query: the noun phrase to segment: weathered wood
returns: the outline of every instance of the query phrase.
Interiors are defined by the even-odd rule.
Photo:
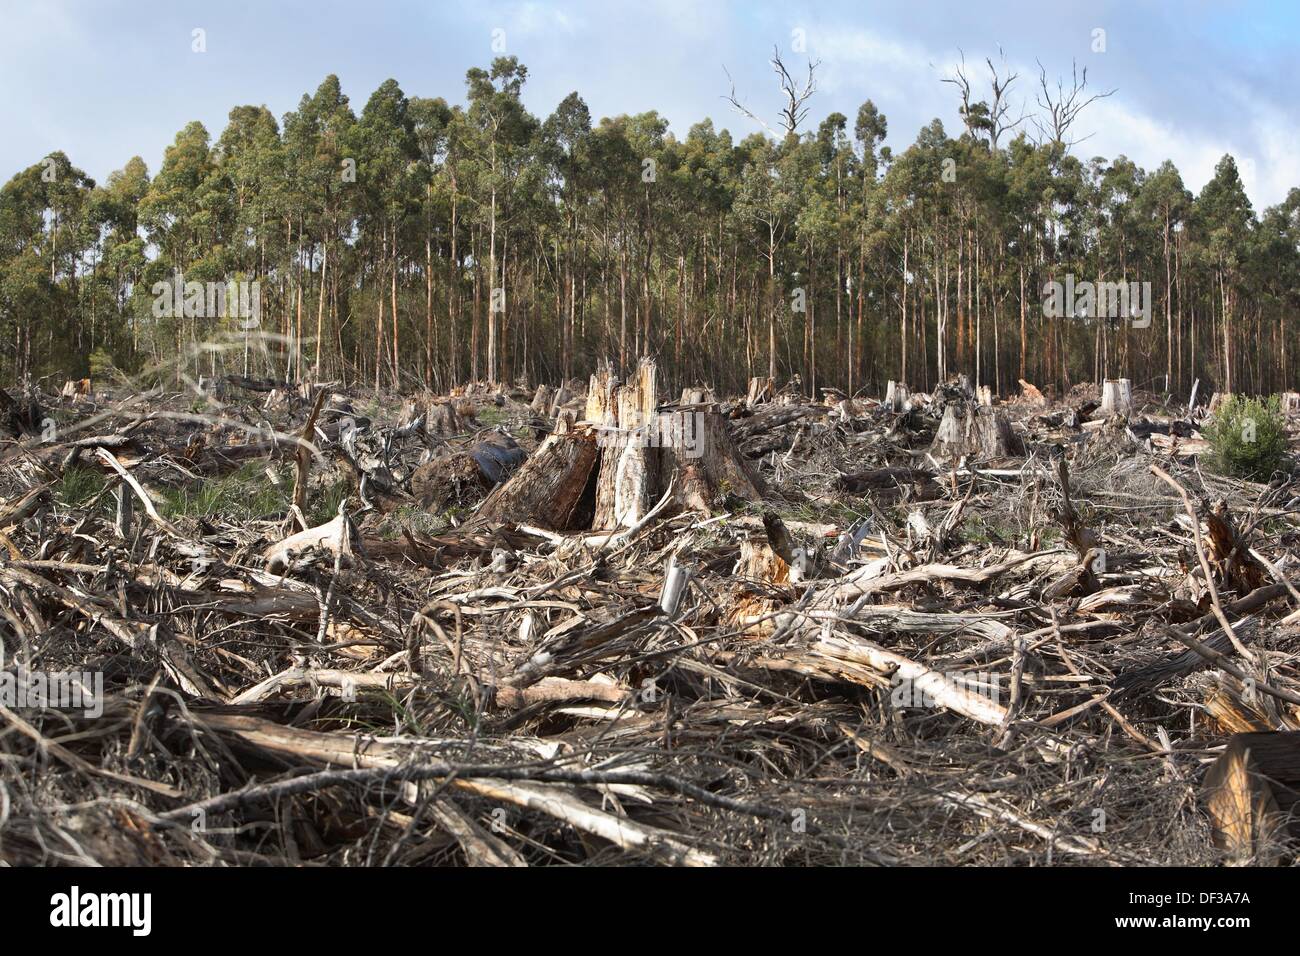
[[[308,564],[319,554],[328,554],[343,564],[350,564],[352,559],[354,531],[346,514],[344,501],[335,517],[327,523],[298,532],[268,547],[263,554],[267,570],[273,574],[283,574]]]
[[[1300,842],[1300,732],[1239,733],[1230,739],[1223,753],[1207,772],[1202,789],[1203,800],[1213,825],[1215,844],[1236,861],[1266,865],[1279,864]]]
[[[747,407],[752,407],[772,400],[774,392],[774,382],[769,376],[755,376],[750,379],[745,403]]]
[[[889,380],[882,405],[892,411],[901,413],[909,410],[911,406],[910,392],[907,384]]]
[[[473,519],[475,524],[531,522],[558,531],[584,526],[582,504],[598,459],[599,448],[595,429],[586,423],[576,425],[571,431],[552,433],[508,481],[496,487],[481,504]],[[594,507],[594,499],[588,507]]]
[[[506,479],[528,456],[511,436],[495,431],[489,431],[467,448],[443,455],[418,466],[411,475],[410,484],[412,494],[422,507],[439,510],[455,505],[475,504],[486,493]]]
[[[641,358],[635,377],[629,384],[613,389],[613,421],[598,431],[598,440],[602,446],[596,488],[595,515],[592,530],[609,530],[633,525],[647,512],[655,497],[658,459],[657,368],[653,359]],[[589,398],[589,411],[595,409]],[[607,420],[610,416],[608,410],[603,409]]]
[[[1126,419],[1131,415],[1133,411],[1131,381],[1125,378],[1119,379],[1107,379],[1103,385],[1100,411],[1101,417],[1108,418],[1117,416]]]
[[[953,402],[946,405],[930,451],[940,460],[968,455],[977,455],[984,458],[1009,457],[1019,453],[1020,445],[1003,410],[990,407]]]
[[[547,385],[543,384],[539,385],[533,398],[530,407],[532,411],[545,417],[549,417],[552,411],[553,405],[554,389]]]
[[[1042,406],[1046,404],[1046,400],[1042,392],[1035,386],[1022,378],[1018,380],[1021,386],[1023,398],[1032,404]]]
[[[659,487],[667,489],[669,480],[675,480],[676,497],[682,508],[712,515],[719,500],[729,494],[750,502],[760,502],[764,495],[764,484],[742,457],[728,429],[728,422],[716,409],[706,408],[676,410],[666,414],[660,423],[661,433],[668,436],[661,450]]]

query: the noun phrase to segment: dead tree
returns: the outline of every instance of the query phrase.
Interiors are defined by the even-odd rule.
[[[999,47],[1005,76],[1001,75],[990,57],[985,60],[990,72],[991,102],[983,100],[972,102],[972,85],[966,73],[964,53],[958,66],[954,70],[954,76],[946,77],[942,81],[957,87],[961,98],[959,113],[972,136],[987,135],[990,149],[995,151],[1002,136],[1021,124],[1028,117],[1023,113],[1014,120],[1010,119],[1011,105],[1009,98],[1009,90],[1018,77],[1018,73],[1007,71],[1005,55]]]
[[[1046,118],[1035,117],[1033,122],[1039,133],[1047,142],[1062,145],[1066,150],[1088,138],[1070,139],[1070,132],[1083,110],[1097,100],[1109,97],[1115,93],[1115,89],[1087,96],[1087,67],[1080,72],[1076,62],[1072,64],[1072,85],[1067,92],[1061,78],[1057,78],[1055,94],[1050,88],[1046,70],[1039,61],[1040,78],[1040,89],[1037,100],[1039,107],[1046,111]]]
[[[809,60],[806,78],[801,85],[796,83],[781,58],[779,48],[774,46],[771,64],[778,78],[785,103],[781,110],[778,124],[786,136],[797,135],[798,128],[807,116],[808,110],[807,102],[816,91],[815,69],[820,65],[820,61]],[[726,98],[734,109],[776,135],[769,125],[740,102],[732,80],[730,92]]]

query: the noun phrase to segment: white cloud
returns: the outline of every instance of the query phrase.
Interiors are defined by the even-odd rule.
[[[1224,88],[1223,97],[1238,104],[1237,125],[1221,134],[1185,130],[1177,122],[1151,115],[1120,92],[1091,104],[1080,116],[1076,133],[1088,137],[1074,148],[1082,159],[1098,155],[1112,159],[1122,154],[1152,172],[1166,159],[1173,160],[1188,188],[1197,193],[1213,175],[1215,166],[1225,153],[1231,153],[1237,161],[1244,185],[1257,211],[1282,200],[1291,187],[1300,185],[1300,132],[1280,110],[1260,101],[1256,93]],[[891,143],[907,146],[918,127],[939,115],[951,136],[958,132],[956,91],[941,82],[959,63],[957,51],[940,52],[871,31],[823,24],[808,29],[810,53],[822,59],[820,90],[833,97],[872,97],[891,118]],[[1039,72],[1038,63],[1010,63],[1009,69],[1020,74],[1015,89],[1025,101],[1025,109],[1032,114],[1038,110],[1034,92]],[[967,50],[967,70],[979,99],[988,96],[983,52]]]

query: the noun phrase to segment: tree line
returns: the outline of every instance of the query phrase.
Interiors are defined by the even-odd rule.
[[[1186,391],[1197,377],[1225,390],[1265,392],[1291,386],[1295,367],[1292,314],[1300,294],[1300,188],[1257,216],[1230,155],[1196,196],[1170,161],[1149,172],[1127,159],[1082,158],[1075,120],[1090,101],[1085,77],[1054,87],[1041,76],[1035,115],[1014,118],[1007,89],[1016,78],[990,65],[989,96],[981,98],[962,68],[949,80],[962,98],[956,137],[935,119],[900,153],[886,147],[887,118],[868,100],[851,120],[837,111],[805,129],[815,63],[803,88],[778,71],[790,100],[777,127],[739,140],[705,119],[678,140],[657,111],[594,120],[580,95],[570,93],[546,119],[531,115],[521,100],[528,69],[513,56],[467,71],[465,103],[407,95],[393,79],[381,84],[357,114],[333,75],[278,121],[265,106],[236,106],[217,139],[198,121],[180,130],[154,176],[138,156],[98,185],[59,151],[17,174],[0,191],[0,365],[6,380],[120,372],[154,382],[233,372],[292,380],[327,379],[382,388],[446,388],[470,380],[532,383],[588,374],[603,357],[625,368],[641,354],[654,355],[669,386],[703,383],[734,392],[752,376],[799,377],[803,389],[880,390],[889,378],[924,389],[959,371],[1008,395],[1022,378],[1048,389],[1120,375],[1153,388]],[[1143,315],[1043,308],[1048,283],[1149,283],[1150,307]],[[159,309],[160,292],[174,283],[256,282],[260,305],[254,322],[232,308]]]

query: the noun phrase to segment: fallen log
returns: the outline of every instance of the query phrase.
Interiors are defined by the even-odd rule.
[[[595,488],[589,486],[600,450],[595,429],[586,423],[570,429],[566,426],[549,436],[507,482],[496,487],[480,505],[472,521],[475,526],[497,523],[532,522],[556,531],[589,527],[595,505]]]

